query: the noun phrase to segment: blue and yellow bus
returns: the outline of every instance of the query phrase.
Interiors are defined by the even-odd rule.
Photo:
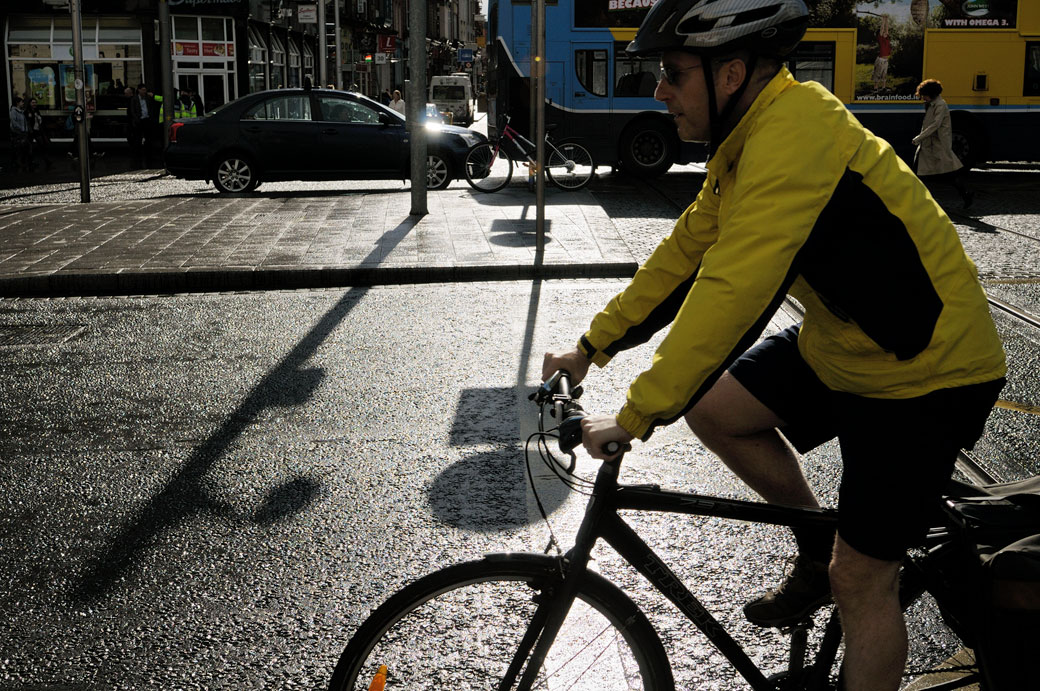
[[[834,92],[867,127],[890,142],[907,161],[914,155],[911,140],[920,128],[924,108],[913,92],[923,78],[940,79],[951,111],[955,150],[968,165],[981,165],[987,161],[1040,161],[1040,0],[809,0],[812,26],[787,64],[798,80],[816,80]],[[704,161],[705,147],[679,142],[672,119],[653,97],[658,71],[658,60],[631,58],[624,51],[654,0],[546,0],[546,121],[558,124],[557,137],[577,139],[592,152],[598,164],[619,166],[641,175],[661,174],[674,162]],[[488,0],[488,133],[495,136],[496,115],[508,112],[518,130],[527,132],[530,109],[531,0]]]
[[[651,0],[546,0],[546,122],[557,124],[553,134],[558,139],[574,139],[590,150],[598,165],[620,166],[638,175],[660,175],[676,162],[704,161],[706,150],[704,146],[680,143],[674,123],[663,105],[653,99],[659,68],[659,59],[640,59],[627,56],[624,51],[650,6]],[[487,45],[488,55],[487,79],[489,135],[496,136],[497,115],[509,114],[513,127],[524,133],[530,130],[531,0],[489,0]]]

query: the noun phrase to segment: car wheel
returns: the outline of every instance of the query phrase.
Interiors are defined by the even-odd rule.
[[[222,193],[239,193],[251,191],[259,184],[255,168],[250,160],[238,154],[229,154],[219,158],[213,169],[213,182],[216,189]]]
[[[452,179],[452,174],[450,161],[438,153],[431,153],[428,155],[427,176],[427,189],[437,190],[441,190],[447,187]]]
[[[677,142],[674,131],[669,131],[663,123],[648,119],[644,119],[629,126],[621,138],[619,155],[623,170],[639,177],[654,177],[662,174],[670,168],[677,156]]]

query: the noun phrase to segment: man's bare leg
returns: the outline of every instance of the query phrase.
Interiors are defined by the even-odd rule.
[[[769,503],[816,508],[818,504],[803,474],[796,455],[776,429],[784,422],[757,399],[733,376],[726,372],[686,415],[686,422],[706,447],[714,453],[743,481]]]
[[[881,560],[862,554],[850,546],[839,536],[836,540],[833,559],[830,569],[832,592],[840,612],[845,638],[844,672],[846,691],[896,691],[900,685],[907,655],[907,634],[898,596],[898,575],[900,563]]]

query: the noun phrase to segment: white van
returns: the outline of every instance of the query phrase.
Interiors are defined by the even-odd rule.
[[[473,92],[471,78],[467,75],[440,75],[431,77],[429,101],[437,105],[438,110],[452,112],[453,124],[467,126],[473,122]]]

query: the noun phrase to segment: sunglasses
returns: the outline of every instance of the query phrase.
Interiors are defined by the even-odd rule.
[[[667,82],[669,85],[676,86],[682,73],[702,66],[699,64],[694,65],[683,68],[678,68],[670,66],[661,66],[660,73],[660,78]]]

